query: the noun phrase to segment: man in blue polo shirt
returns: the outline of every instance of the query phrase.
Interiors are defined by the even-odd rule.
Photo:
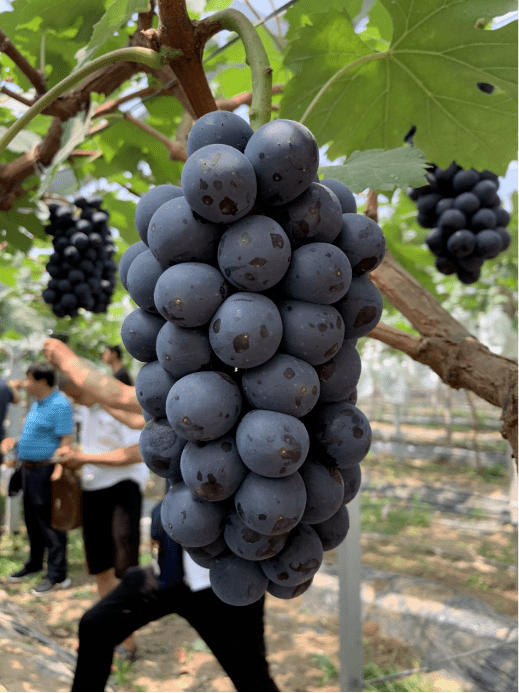
[[[11,582],[17,582],[41,570],[43,566],[44,550],[48,550],[47,565],[47,577],[31,591],[39,596],[58,587],[66,588],[71,584],[67,576],[67,536],[65,532],[53,529],[51,522],[52,503],[51,498],[51,480],[59,477],[63,468],[50,462],[57,447],[71,443],[74,425],[72,407],[64,395],[54,389],[55,372],[48,364],[38,363],[30,366],[26,373],[26,380],[19,384],[35,399],[27,415],[17,448],[17,457],[22,463],[24,517],[30,544],[30,556],[23,568],[9,577]]]

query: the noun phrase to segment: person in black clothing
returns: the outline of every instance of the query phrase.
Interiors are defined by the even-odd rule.
[[[107,346],[104,351],[101,358],[104,363],[110,366],[114,378],[129,386],[133,386],[133,381],[121,358],[122,354],[121,349],[118,345],[113,346]]]
[[[191,577],[192,588],[186,584],[190,557],[164,532],[160,519],[161,501],[152,511],[152,542],[158,549],[158,571],[151,566],[128,568],[120,584],[83,615],[79,627],[79,651],[72,691],[103,691],[110,673],[114,648],[131,633],[149,623],[173,612],[187,620],[199,633],[232,681],[237,691],[279,691],[269,673],[264,638],[264,597],[249,606],[231,606],[220,600],[208,585],[208,570],[195,565],[196,578]]]
[[[3,452],[1,444],[5,437],[5,421],[10,403],[17,404],[20,400],[19,392],[18,391],[21,385],[20,383],[11,381],[7,382],[5,379],[0,377],[0,466],[3,462]]]

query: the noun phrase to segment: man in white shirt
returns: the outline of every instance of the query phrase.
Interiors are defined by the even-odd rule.
[[[150,471],[142,461],[139,450],[140,430],[130,428],[116,419],[98,404],[90,394],[66,381],[60,387],[78,406],[77,415],[80,426],[79,434],[81,450],[76,450],[69,446],[59,448],[55,453],[68,468],[81,469],[81,483],[83,491],[83,534],[86,559],[89,573],[94,575],[101,599],[116,586],[127,568],[139,565],[140,523],[143,493]],[[136,649],[134,639],[132,635],[123,644],[123,653],[130,659],[134,658]]]

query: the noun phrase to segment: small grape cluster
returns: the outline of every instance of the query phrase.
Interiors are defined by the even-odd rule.
[[[426,175],[428,185],[408,190],[408,195],[416,201],[418,210],[417,221],[422,227],[432,229],[426,239],[426,244],[436,257],[435,266],[444,275],[456,274],[462,283],[471,284],[479,280],[481,268],[485,260],[494,258],[509,247],[511,239],[506,227],[511,219],[508,212],[503,208],[498,194],[499,180],[495,174],[487,170],[479,172],[473,169],[464,169],[453,162],[446,170],[431,164]]]
[[[76,317],[80,307],[95,313],[106,312],[115,286],[117,265],[112,258],[115,248],[110,230],[107,224],[109,214],[101,208],[102,198],[94,197],[87,199],[81,197],[74,200],[74,205],[60,205],[53,203],[49,205],[50,218],[45,230],[53,239],[54,252],[50,256],[46,268],[50,278],[47,287],[42,293],[43,300],[52,306],[53,313],[58,317]]]
[[[148,419],[140,438],[140,452],[148,468],[171,483],[160,510],[164,530],[200,565],[208,568],[213,592],[227,604],[249,605],[267,592],[282,599],[295,598],[309,587],[323,560],[323,553],[340,545],[349,528],[347,504],[357,495],[361,481],[360,463],[371,448],[371,428],[363,412],[356,407],[361,361],[355,342],[376,327],[382,312],[382,296],[368,276],[383,260],[386,240],[378,224],[357,212],[355,198],[347,186],[335,180],[318,180],[318,146],[310,130],[295,121],[275,120],[254,131],[236,114],[215,111],[197,120],[187,140],[188,159],[182,171],[181,186],[160,185],[147,192],[138,203],[134,220],[141,240],[128,248],[119,262],[119,277],[138,307],[125,318],[120,334],[127,351],[143,364],[135,381],[136,395]]]

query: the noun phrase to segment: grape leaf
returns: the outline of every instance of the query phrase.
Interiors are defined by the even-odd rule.
[[[148,0],[113,0],[100,20],[94,25],[92,35],[87,45],[83,47],[76,53],[77,63],[78,67],[95,55],[101,46],[112,37],[115,31],[116,31],[131,18],[132,14],[136,12],[145,12],[148,8]]]
[[[403,146],[388,151],[381,149],[374,149],[361,152],[354,152],[343,165],[321,167],[318,172],[325,178],[332,178],[340,181],[347,185],[353,192],[358,193],[368,188],[377,191],[391,191],[397,188],[416,187],[425,184],[425,172],[426,162],[422,152],[415,147]]]
[[[488,168],[503,175],[509,162],[516,157],[517,99],[517,27],[515,21],[492,32],[475,26],[479,18],[502,14],[515,7],[511,0],[499,0],[489,3],[484,0],[398,0],[379,0],[390,16],[392,31],[390,46],[384,51],[374,48],[355,33],[347,11],[334,9],[312,16],[312,26],[303,26],[292,33],[285,60],[296,74],[285,88],[280,116],[304,122],[312,131],[320,145],[330,143],[330,158],[369,148],[391,149],[399,145],[413,125],[417,127],[414,142],[430,161],[447,167],[454,158],[463,167]],[[477,82],[488,82],[496,87],[492,94],[482,93],[477,86]]]

